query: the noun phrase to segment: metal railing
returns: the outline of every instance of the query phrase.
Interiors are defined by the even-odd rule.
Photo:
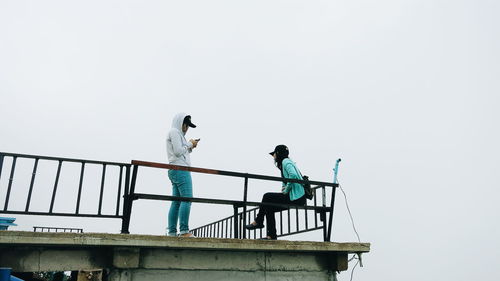
[[[322,207],[318,206],[317,193],[316,189],[321,189],[323,196],[325,193],[324,186],[313,187],[313,205],[314,209],[301,208],[294,205],[285,205],[286,209],[281,211],[276,212],[275,216],[278,215],[277,222],[277,237],[282,237],[317,230],[328,230],[325,228],[323,212],[329,212],[333,209],[326,206],[325,201],[322,200]],[[234,238],[231,231],[228,232],[228,226],[232,225],[235,216],[233,215],[194,229],[190,231],[196,236],[201,237]],[[241,236],[255,239],[267,236],[263,228],[259,229],[249,230],[244,229],[244,224],[249,224],[256,219],[259,208],[257,207],[246,211],[246,216],[242,212],[238,212],[237,217],[239,229],[239,233],[245,233]],[[324,240],[327,234],[331,236],[331,232],[324,232]],[[304,209],[300,215],[300,209]],[[269,205],[263,203],[262,205]]]
[[[207,204],[229,205],[233,207],[233,215],[212,223],[193,229],[192,233],[200,237],[241,238],[262,237],[262,230],[256,230],[250,231],[244,230],[244,224],[248,223],[254,218],[259,207],[264,206],[272,206],[279,207],[285,210],[279,212],[278,236],[284,236],[322,229],[324,241],[331,241],[335,193],[337,183],[322,182],[309,180],[314,189],[314,197],[311,206],[303,206],[256,202],[248,201],[248,193],[249,179],[263,180],[267,181],[305,183],[301,180],[261,175],[174,165],[134,160],[130,164],[110,162],[31,155],[0,152],[0,183],[8,174],[8,180],[5,191],[0,184],[0,194],[5,194],[3,209],[0,205],[0,213],[27,215],[82,217],[122,219],[121,233],[128,234],[132,210],[133,202],[140,199],[168,201],[186,201]],[[139,167],[148,167],[164,169],[181,170],[205,174],[234,177],[243,179],[243,200],[231,200],[207,198],[192,198],[140,193],[135,192]],[[73,211],[69,212],[58,211],[56,207],[60,199],[56,196],[59,190],[64,188],[59,186],[59,180],[63,172],[65,163],[79,163],[78,189],[76,199],[73,203]],[[49,162],[57,165],[53,186],[45,186],[43,192],[50,195],[50,203],[43,207],[44,211],[35,211],[31,209],[34,190],[38,188],[35,183],[40,162]],[[83,212],[81,207],[84,177],[87,166],[96,166],[102,169],[99,175],[92,179],[99,182],[99,196],[94,197],[98,202],[98,206],[92,211]],[[12,207],[11,193],[15,191],[23,192],[22,186],[15,184],[17,159],[29,159],[31,165],[29,186],[25,187],[28,191],[22,202],[16,200],[16,208]],[[110,166],[119,168],[118,186],[111,187],[106,184],[106,172]],[[109,200],[104,202],[104,191],[110,189],[117,190],[113,201]],[[104,205],[115,205],[112,213],[102,211]],[[330,193],[325,189],[332,188]],[[327,193],[331,194],[327,201]]]
[[[0,213],[12,214],[29,215],[58,216],[83,217],[110,218],[122,218],[121,207],[123,199],[128,192],[129,186],[130,168],[130,164],[122,163],[98,161],[78,159],[62,158],[34,155],[8,153],[0,152],[0,181],[7,169],[4,165],[7,159],[12,159],[3,208],[0,207]],[[64,170],[64,163],[80,163],[78,187],[76,202],[74,202],[74,212],[62,212],[55,209],[58,201],[56,195],[60,189],[59,180]],[[52,188],[41,187],[45,189],[40,192],[51,194],[50,204],[44,207],[45,211],[35,211],[31,210],[33,197],[32,196],[35,189],[35,182],[37,178],[37,172],[42,161],[57,164],[54,183]],[[91,165],[102,167],[102,171],[100,175],[100,186],[97,209],[91,212],[82,212],[81,209],[83,186],[85,171],[86,167]],[[23,210],[19,208],[16,209],[11,207],[11,195],[16,177],[16,168],[18,159],[27,159],[32,161],[32,167],[31,178],[27,195],[24,199]],[[103,195],[105,190],[106,172],[109,166],[114,166],[119,168],[118,186],[115,202],[107,202],[108,204],[115,203],[114,213],[103,214]],[[22,186],[16,185],[17,189],[22,189]],[[18,204],[21,202],[17,201],[14,203]]]
[[[60,232],[79,233],[83,233],[83,229],[79,228],[72,228],[54,227],[49,227],[33,226],[33,231],[36,232]]]
[[[255,202],[247,201],[248,189],[248,180],[253,179],[282,182],[283,181],[299,183],[306,183],[302,180],[243,173],[201,168],[180,166],[160,163],[132,160],[132,175],[130,187],[130,191],[125,201],[124,212],[124,216],[122,228],[122,233],[128,233],[133,201],[141,199],[168,201],[182,201],[211,204],[233,205],[233,216],[209,224],[192,230],[193,234],[201,237],[244,238],[250,237],[251,232],[242,230],[244,223],[250,221],[251,213],[255,217],[257,208],[247,210],[248,206],[258,207],[263,206],[271,206],[280,207],[287,210],[280,212],[280,232],[278,236],[284,236],[322,229],[324,241],[330,241],[332,232],[332,228],[335,194],[335,190],[338,184],[325,182],[313,181],[309,180],[309,183],[314,186],[314,206],[308,206]],[[152,194],[135,193],[138,171],[139,167],[148,167],[164,169],[189,171],[199,173],[226,176],[244,178],[244,183],[243,201],[190,197],[192,198]],[[291,230],[291,209],[295,209],[295,229]],[[327,205],[326,196],[326,187],[332,187],[330,203]],[[308,211],[314,213],[314,225],[308,225]],[[299,220],[299,210],[304,210],[304,224],[301,224]],[[322,191],[321,196],[321,206],[318,205],[317,192],[318,188]],[[288,221],[283,219],[283,212],[287,212]],[[284,222],[289,222],[285,231],[283,226]],[[254,236],[256,238],[256,230],[253,230]],[[262,231],[259,236],[262,237]]]

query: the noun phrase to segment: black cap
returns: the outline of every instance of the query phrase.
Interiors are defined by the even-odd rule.
[[[192,116],[188,115],[184,118],[183,123],[183,124],[187,124],[189,127],[196,128],[196,124],[195,126],[191,121],[191,117]]]
[[[276,153],[276,154],[281,155],[287,157],[289,153],[288,147],[287,146],[282,144],[283,145],[277,145],[273,151],[268,154],[272,155]]]

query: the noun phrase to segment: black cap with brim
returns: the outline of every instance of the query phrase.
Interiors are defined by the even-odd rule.
[[[188,115],[184,118],[183,124],[187,124],[189,127],[196,128],[196,125],[191,122],[191,117],[192,116]]]
[[[281,152],[283,154],[284,154],[288,155],[289,151],[287,146],[285,145],[279,145],[275,147],[274,151],[273,151],[268,154],[273,155],[276,153]]]

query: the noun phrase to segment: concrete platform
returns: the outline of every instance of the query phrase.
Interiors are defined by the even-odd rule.
[[[183,238],[162,236],[119,234],[87,233],[55,233],[0,231],[0,267],[10,267],[16,272],[54,271],[105,269],[111,281],[157,280],[270,280],[334,280],[336,271],[347,270],[347,255],[353,253],[366,253],[370,251],[370,243],[346,243],[295,241],[280,240],[276,241],[231,239],[193,238]]]

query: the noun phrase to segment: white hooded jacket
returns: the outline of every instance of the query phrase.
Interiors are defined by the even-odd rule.
[[[182,126],[184,119],[187,115],[186,113],[179,113],[174,116],[172,123],[172,127],[168,134],[166,143],[167,147],[167,154],[169,163],[174,165],[187,166],[191,166],[190,157],[190,153],[192,152],[193,144],[185,139],[185,134],[182,130]]]

